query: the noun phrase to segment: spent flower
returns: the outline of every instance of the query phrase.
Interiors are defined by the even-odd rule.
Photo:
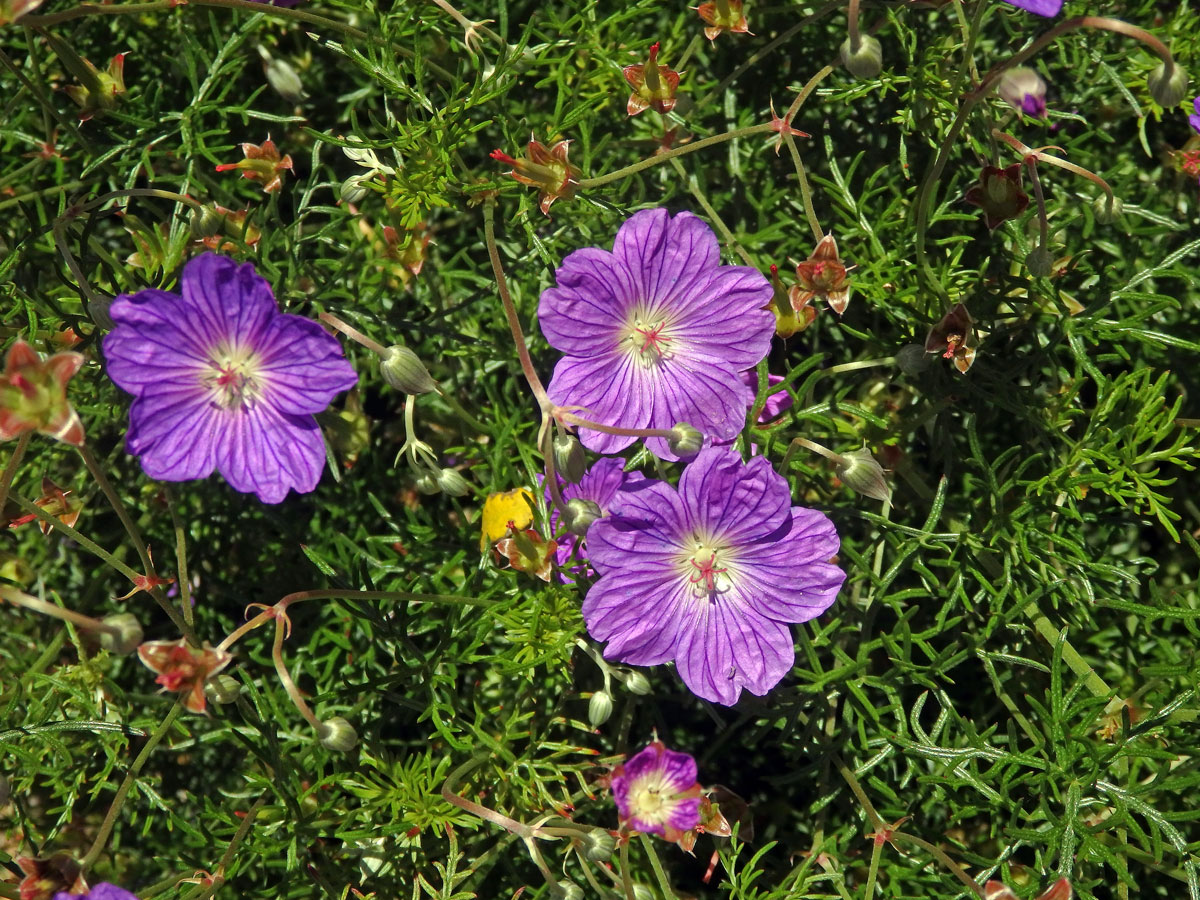
[[[1022,187],[1022,163],[1015,163],[1004,168],[988,165],[984,166],[978,183],[967,190],[964,199],[969,203],[983,209],[986,226],[992,231],[1005,221],[1015,218],[1029,206],[1029,199]]]
[[[630,117],[636,115],[650,107],[664,116],[676,106],[676,94],[680,80],[679,73],[657,62],[660,45],[657,41],[650,47],[647,62],[643,64],[630,65],[623,69],[623,75],[633,90],[627,103],[627,112]]]
[[[136,649],[141,662],[157,674],[156,683],[160,684],[165,692],[178,692],[184,695],[184,707],[193,712],[204,712],[206,706],[204,688],[206,680],[221,671],[232,660],[232,655],[225,651],[211,647],[206,643],[200,648],[193,647],[183,638],[176,641],[163,640],[146,642]]]
[[[26,432],[35,430],[58,440],[77,446],[83,445],[85,438],[82,422],[66,397],[66,384],[82,367],[84,356],[75,352],[60,352],[43,360],[24,340],[18,339],[7,352],[4,371],[0,375],[0,441],[10,440]]]
[[[1003,74],[996,91],[1002,99],[1018,111],[1035,118],[1044,118],[1046,113],[1046,83],[1036,71],[1028,67],[1020,66],[1008,70]]]
[[[701,451],[683,472],[677,489],[656,480],[620,492],[610,508],[611,515],[594,523],[588,533],[588,559],[601,576],[587,593],[581,610],[592,638],[607,642],[604,656],[634,665],[659,665],[673,660],[685,685],[699,697],[726,705],[735,704],[743,688],[763,696],[791,670],[795,645],[789,625],[814,619],[832,604],[846,575],[832,562],[840,542],[832,522],[819,511],[791,506],[791,489],[763,456],[746,463],[730,448],[712,447]]]
[[[711,0],[700,4],[695,8],[701,18],[706,24],[704,31],[706,37],[713,42],[721,33],[749,33],[747,19],[744,13],[744,0]]]
[[[844,313],[849,301],[849,280],[847,275],[855,266],[846,267],[840,256],[835,238],[830,234],[824,236],[818,243],[809,258],[797,265],[796,269],[799,285],[792,287],[789,292],[789,299],[798,318],[810,324],[812,320],[808,315],[807,304],[814,298],[823,299],[838,316]]]
[[[358,379],[337,341],[312,320],[280,312],[269,286],[250,263],[240,266],[225,257],[206,253],[189,261],[182,274],[182,296],[153,288],[117,298],[109,312],[117,327],[102,342],[110,378],[133,397],[126,446],[150,477],[171,482],[206,478],[216,468],[237,491],[255,493],[265,504],[282,502],[290,489],[302,494],[314,490],[326,464],[325,444],[314,415],[326,409],[336,395],[353,387]]]
[[[282,172],[294,169],[290,155],[281,156],[274,142],[268,137],[260,146],[247,142],[240,145],[245,158],[237,163],[223,164],[216,166],[216,172],[241,169],[244,177],[259,182],[265,194],[277,192],[282,188]]]
[[[582,172],[580,168],[569,162],[568,155],[570,140],[561,140],[548,147],[531,137],[524,158],[514,158],[497,149],[490,154],[491,158],[513,167],[509,174],[520,183],[536,187],[540,193],[539,207],[542,213],[548,216],[550,207],[557,199],[569,199],[574,196]]]
[[[118,106],[119,98],[127,92],[124,80],[124,60],[126,54],[120,53],[113,57],[106,69],[101,71],[85,58],[80,58],[83,68],[79,70],[82,84],[78,85],[68,85],[64,90],[80,108],[79,119],[84,121],[100,117]]]
[[[664,208],[638,211],[620,227],[612,251],[586,247],[569,254],[556,272],[557,285],[542,293],[538,313],[541,329],[551,345],[565,355],[556,365],[548,391],[552,401],[602,424],[632,429],[670,429],[684,421],[715,441],[731,439],[744,425],[747,389],[738,374],[756,365],[768,352],[776,321],[768,308],[772,288],[759,271],[746,267],[721,265],[716,237],[705,222],[685,211],[672,218]],[[580,427],[581,442],[596,453],[615,453],[635,442],[635,437],[614,435]],[[661,436],[645,441],[652,453],[666,459],[679,459]]]
[[[661,835],[669,841],[676,841],[700,823],[701,787],[696,780],[697,770],[695,759],[688,754],[667,749],[660,741],[655,741],[612,771],[610,782],[622,829]]]

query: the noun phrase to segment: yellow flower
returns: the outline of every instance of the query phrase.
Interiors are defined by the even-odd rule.
[[[481,551],[505,536],[511,524],[514,529],[524,529],[533,522],[532,497],[529,491],[523,488],[518,488],[511,491],[490,494],[484,504],[481,521],[482,531],[480,547]]]

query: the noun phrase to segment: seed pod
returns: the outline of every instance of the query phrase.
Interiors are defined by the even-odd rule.
[[[225,705],[235,702],[242,692],[242,684],[235,678],[227,674],[220,674],[208,680],[205,685],[205,694],[208,699],[217,704]]]
[[[1169,67],[1166,61],[1160,62],[1147,78],[1147,85],[1153,100],[1165,109],[1170,109],[1179,105],[1187,95],[1189,81],[1188,72],[1172,60]]]
[[[887,500],[890,496],[890,491],[884,477],[883,470],[866,447],[843,455],[843,464],[838,466],[838,474],[842,482],[857,492],[876,500]]]
[[[573,498],[567,502],[567,508],[563,519],[565,527],[573,534],[581,537],[585,536],[590,525],[603,515],[599,505],[593,501],[582,498]]]
[[[594,692],[589,702],[588,713],[589,723],[594,727],[598,727],[606,722],[611,715],[613,708],[613,699],[605,690]]]
[[[1026,256],[1026,268],[1032,276],[1040,278],[1049,277],[1053,271],[1053,256],[1045,247],[1038,246]]]
[[[615,839],[609,832],[601,828],[596,828],[585,835],[582,841],[582,851],[585,858],[593,862],[605,862],[610,859],[615,849]]]

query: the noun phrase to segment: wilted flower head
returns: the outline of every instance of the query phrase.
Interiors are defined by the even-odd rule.
[[[1064,0],[1003,0],[1011,5],[1044,17],[1056,16],[1061,10]]]
[[[677,489],[655,480],[619,492],[607,516],[588,529],[589,559],[601,576],[587,593],[582,610],[591,637],[608,642],[604,656],[635,665],[657,665],[673,660],[684,683],[696,696],[729,706],[736,702],[743,688],[763,696],[791,670],[795,646],[789,624],[808,621],[824,612],[833,602],[846,575],[829,561],[838,551],[839,539],[831,521],[819,511],[791,506],[790,488],[763,456],[746,463],[730,448],[712,447],[701,451],[683,472]]]
[[[506,559],[512,569],[533,575],[549,583],[552,573],[552,565],[556,557],[557,543],[554,539],[546,539],[535,529],[509,529],[510,536],[497,541],[494,547],[497,562]]]
[[[975,334],[973,321],[963,304],[959,303],[952,307],[931,329],[925,341],[925,351],[931,353],[941,353],[944,358],[953,360],[955,367],[963,374],[972,366],[976,354],[975,345]]]
[[[771,118],[769,123],[772,131],[776,132],[778,136],[775,140],[775,151],[778,156],[784,143],[784,136],[787,134],[798,137],[809,137],[809,134],[793,127],[788,115],[779,116],[774,109],[772,99],[769,103]]]
[[[789,290],[789,299],[798,317],[807,317],[806,306],[815,297],[826,301],[832,310],[840,316],[844,313],[849,301],[849,280],[846,274],[854,268],[845,266],[839,255],[836,239],[831,234],[823,237],[817,244],[809,258],[797,265],[796,269],[799,285]]]
[[[712,41],[723,32],[738,33],[748,33],[748,24],[743,9],[743,0],[710,0],[699,5],[696,9],[701,18],[708,25],[704,29],[705,36]]]
[[[569,140],[558,141],[549,148],[531,138],[526,151],[526,158],[516,159],[497,149],[490,154],[493,159],[514,166],[509,174],[519,182],[538,188],[540,195],[539,209],[548,216],[550,207],[556,199],[569,199],[574,196],[582,170],[568,161]]]
[[[82,501],[75,497],[67,498],[74,492],[63,489],[47,476],[42,477],[42,495],[33,503],[69,527],[73,527],[80,516],[83,506]],[[16,528],[37,518],[32,513],[20,516],[15,516],[7,521],[7,527]],[[42,519],[38,521],[42,533],[47,535],[53,526]]]
[[[1015,163],[1003,169],[989,165],[984,166],[978,183],[967,190],[964,199],[969,203],[983,209],[986,226],[992,231],[1005,221],[1015,218],[1029,206],[1029,199],[1022,187],[1022,163]]]
[[[648,108],[652,108],[664,116],[673,109],[676,103],[676,93],[680,79],[679,73],[657,62],[660,44],[656,42],[650,48],[647,63],[628,66],[623,69],[624,77],[633,90],[627,103],[627,113],[631,116],[636,115]]]
[[[125,53],[115,55],[104,71],[99,70],[85,58],[79,58],[85,68],[80,72],[83,83],[79,85],[68,85],[64,90],[80,108],[80,121],[86,121],[94,117],[99,117],[116,108],[118,104],[118,98],[126,93],[123,75]]]
[[[264,192],[271,193],[279,191],[282,186],[282,172],[294,168],[290,155],[281,156],[274,142],[268,137],[260,146],[249,143],[242,143],[241,148],[245,158],[237,163],[216,165],[216,171],[221,172],[236,169],[243,170],[243,177],[257,181],[261,184]]]
[[[660,834],[670,841],[676,841],[698,824],[701,788],[697,781],[697,768],[694,758],[685,753],[669,750],[660,741],[655,741],[613,770],[610,781],[622,828],[644,833]]]
[[[66,384],[82,366],[83,355],[73,352],[62,352],[43,359],[23,340],[18,339],[10,348],[6,356],[4,372],[0,376],[0,441],[9,440],[25,432],[35,430],[61,441],[78,446],[83,444],[85,437],[82,422],[66,398]]]
[[[111,883],[101,882],[85,893],[73,893],[61,892],[55,895],[53,900],[139,900],[134,894]]]
[[[223,669],[232,660],[232,655],[225,651],[212,648],[206,642],[201,649],[193,647],[183,638],[176,641],[154,641],[143,643],[137,650],[139,659],[159,676],[154,680],[162,686],[165,692],[184,692],[184,707],[193,712],[203,712],[206,706],[204,690],[205,681]]]
[[[14,860],[24,876],[18,886],[20,900],[48,900],[62,896],[69,896],[64,892],[72,890],[85,890],[85,883],[82,877],[80,864],[68,855],[62,853],[46,858],[18,857]]]
[[[731,439],[744,425],[747,390],[737,374],[753,366],[768,353],[775,320],[768,308],[772,288],[760,272],[747,267],[721,265],[716,237],[704,222],[686,211],[672,218],[664,208],[637,212],[620,227],[611,253],[597,248],[583,248],[568,255],[556,273],[557,285],[542,293],[538,314],[541,329],[552,346],[566,355],[556,365],[548,392],[555,403],[611,427],[669,429],[684,421],[712,439]],[[579,428],[583,445],[599,453],[616,453],[636,439]],[[677,459],[665,440],[654,436],[645,445],[663,459]]]
[[[1017,110],[1027,115],[1037,118],[1044,118],[1046,110],[1046,83],[1036,71],[1028,67],[1019,66],[1008,70],[1002,76],[997,89],[999,96]]]
[[[134,395],[126,444],[150,477],[171,482],[205,478],[216,468],[236,490],[255,493],[264,503],[280,503],[291,489],[301,494],[314,490],[325,466],[325,445],[314,414],[323,411],[338,393],[352,388],[358,379],[337,341],[312,320],[280,312],[269,286],[250,264],[238,265],[226,257],[206,253],[189,261],[182,274],[182,296],[154,289],[119,296],[109,309],[116,328],[102,341],[109,375],[118,386]]]

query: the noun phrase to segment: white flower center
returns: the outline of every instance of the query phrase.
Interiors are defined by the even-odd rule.
[[[250,406],[260,393],[262,385],[258,372],[260,363],[258,355],[248,347],[231,347],[222,344],[210,351],[209,370],[202,380],[210,390],[213,402],[222,409],[234,409]]]
[[[713,539],[696,536],[687,546],[686,550],[678,559],[679,570],[689,583],[695,597],[713,600],[730,589],[732,584],[729,574],[729,565],[733,555],[729,549]]]
[[[642,307],[637,307],[631,313],[623,329],[622,344],[629,356],[645,367],[660,366],[673,356],[671,329],[673,323],[669,314],[651,313]]]

